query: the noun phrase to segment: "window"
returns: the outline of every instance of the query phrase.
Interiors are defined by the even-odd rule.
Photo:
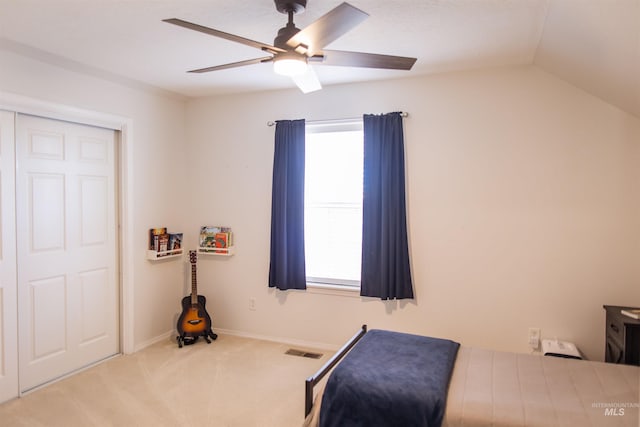
[[[306,127],[305,160],[305,249],[307,282],[347,286],[359,288],[361,268],[363,175],[363,133],[361,120],[353,120],[318,124],[308,123]]]

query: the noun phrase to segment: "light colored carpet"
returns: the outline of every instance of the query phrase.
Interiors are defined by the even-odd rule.
[[[320,350],[324,355],[320,360],[283,354],[290,345],[220,334],[217,340],[208,345],[202,340],[193,345],[179,349],[174,341],[163,341],[131,355],[120,356],[0,406],[0,426],[83,426],[210,426],[231,427],[272,426],[277,427],[300,426],[304,420],[304,380],[324,364],[333,352]]]

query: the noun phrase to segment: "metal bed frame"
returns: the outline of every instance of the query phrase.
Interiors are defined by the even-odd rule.
[[[367,326],[365,323],[357,333],[350,338],[348,342],[341,347],[315,374],[307,378],[305,382],[305,419],[311,411],[313,404],[313,389],[322,379],[351,349],[367,332]]]

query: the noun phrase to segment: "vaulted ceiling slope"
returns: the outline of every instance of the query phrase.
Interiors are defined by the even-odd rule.
[[[489,67],[533,64],[640,118],[640,0],[349,0],[350,4],[367,12],[369,18],[328,46],[332,49],[380,53],[419,58],[411,71],[401,71],[324,66],[314,68],[323,85],[414,76]],[[189,97],[294,87],[290,79],[271,73],[271,64],[260,64],[203,74],[186,74],[188,70],[260,57],[262,53],[250,47],[164,23],[162,19],[176,17],[271,45],[279,27],[286,25],[287,16],[277,13],[273,0],[126,0],[0,0],[0,48],[83,72],[132,83],[147,85]],[[342,0],[308,0],[306,12],[295,16],[295,24],[302,29],[339,4]]]
[[[540,42],[534,58],[534,63],[543,69],[640,118],[640,0],[550,0]]]

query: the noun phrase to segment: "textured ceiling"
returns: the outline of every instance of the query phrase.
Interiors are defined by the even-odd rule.
[[[328,46],[333,49],[418,57],[412,71],[379,70],[345,67],[314,66],[323,86],[339,83],[404,77],[443,72],[510,65],[534,64],[639,117],[640,113],[640,0],[348,0],[352,5],[369,13],[370,18]],[[126,82],[151,86],[191,97],[237,92],[296,87],[289,79],[274,74],[269,63],[203,74],[186,74],[187,70],[265,56],[259,50],[161,22],[162,19],[176,17],[255,40],[271,44],[279,28],[286,24],[286,16],[278,13],[272,0],[0,0],[0,47],[61,66]],[[341,0],[308,0],[307,10],[294,18],[296,25],[303,28],[339,4]]]

